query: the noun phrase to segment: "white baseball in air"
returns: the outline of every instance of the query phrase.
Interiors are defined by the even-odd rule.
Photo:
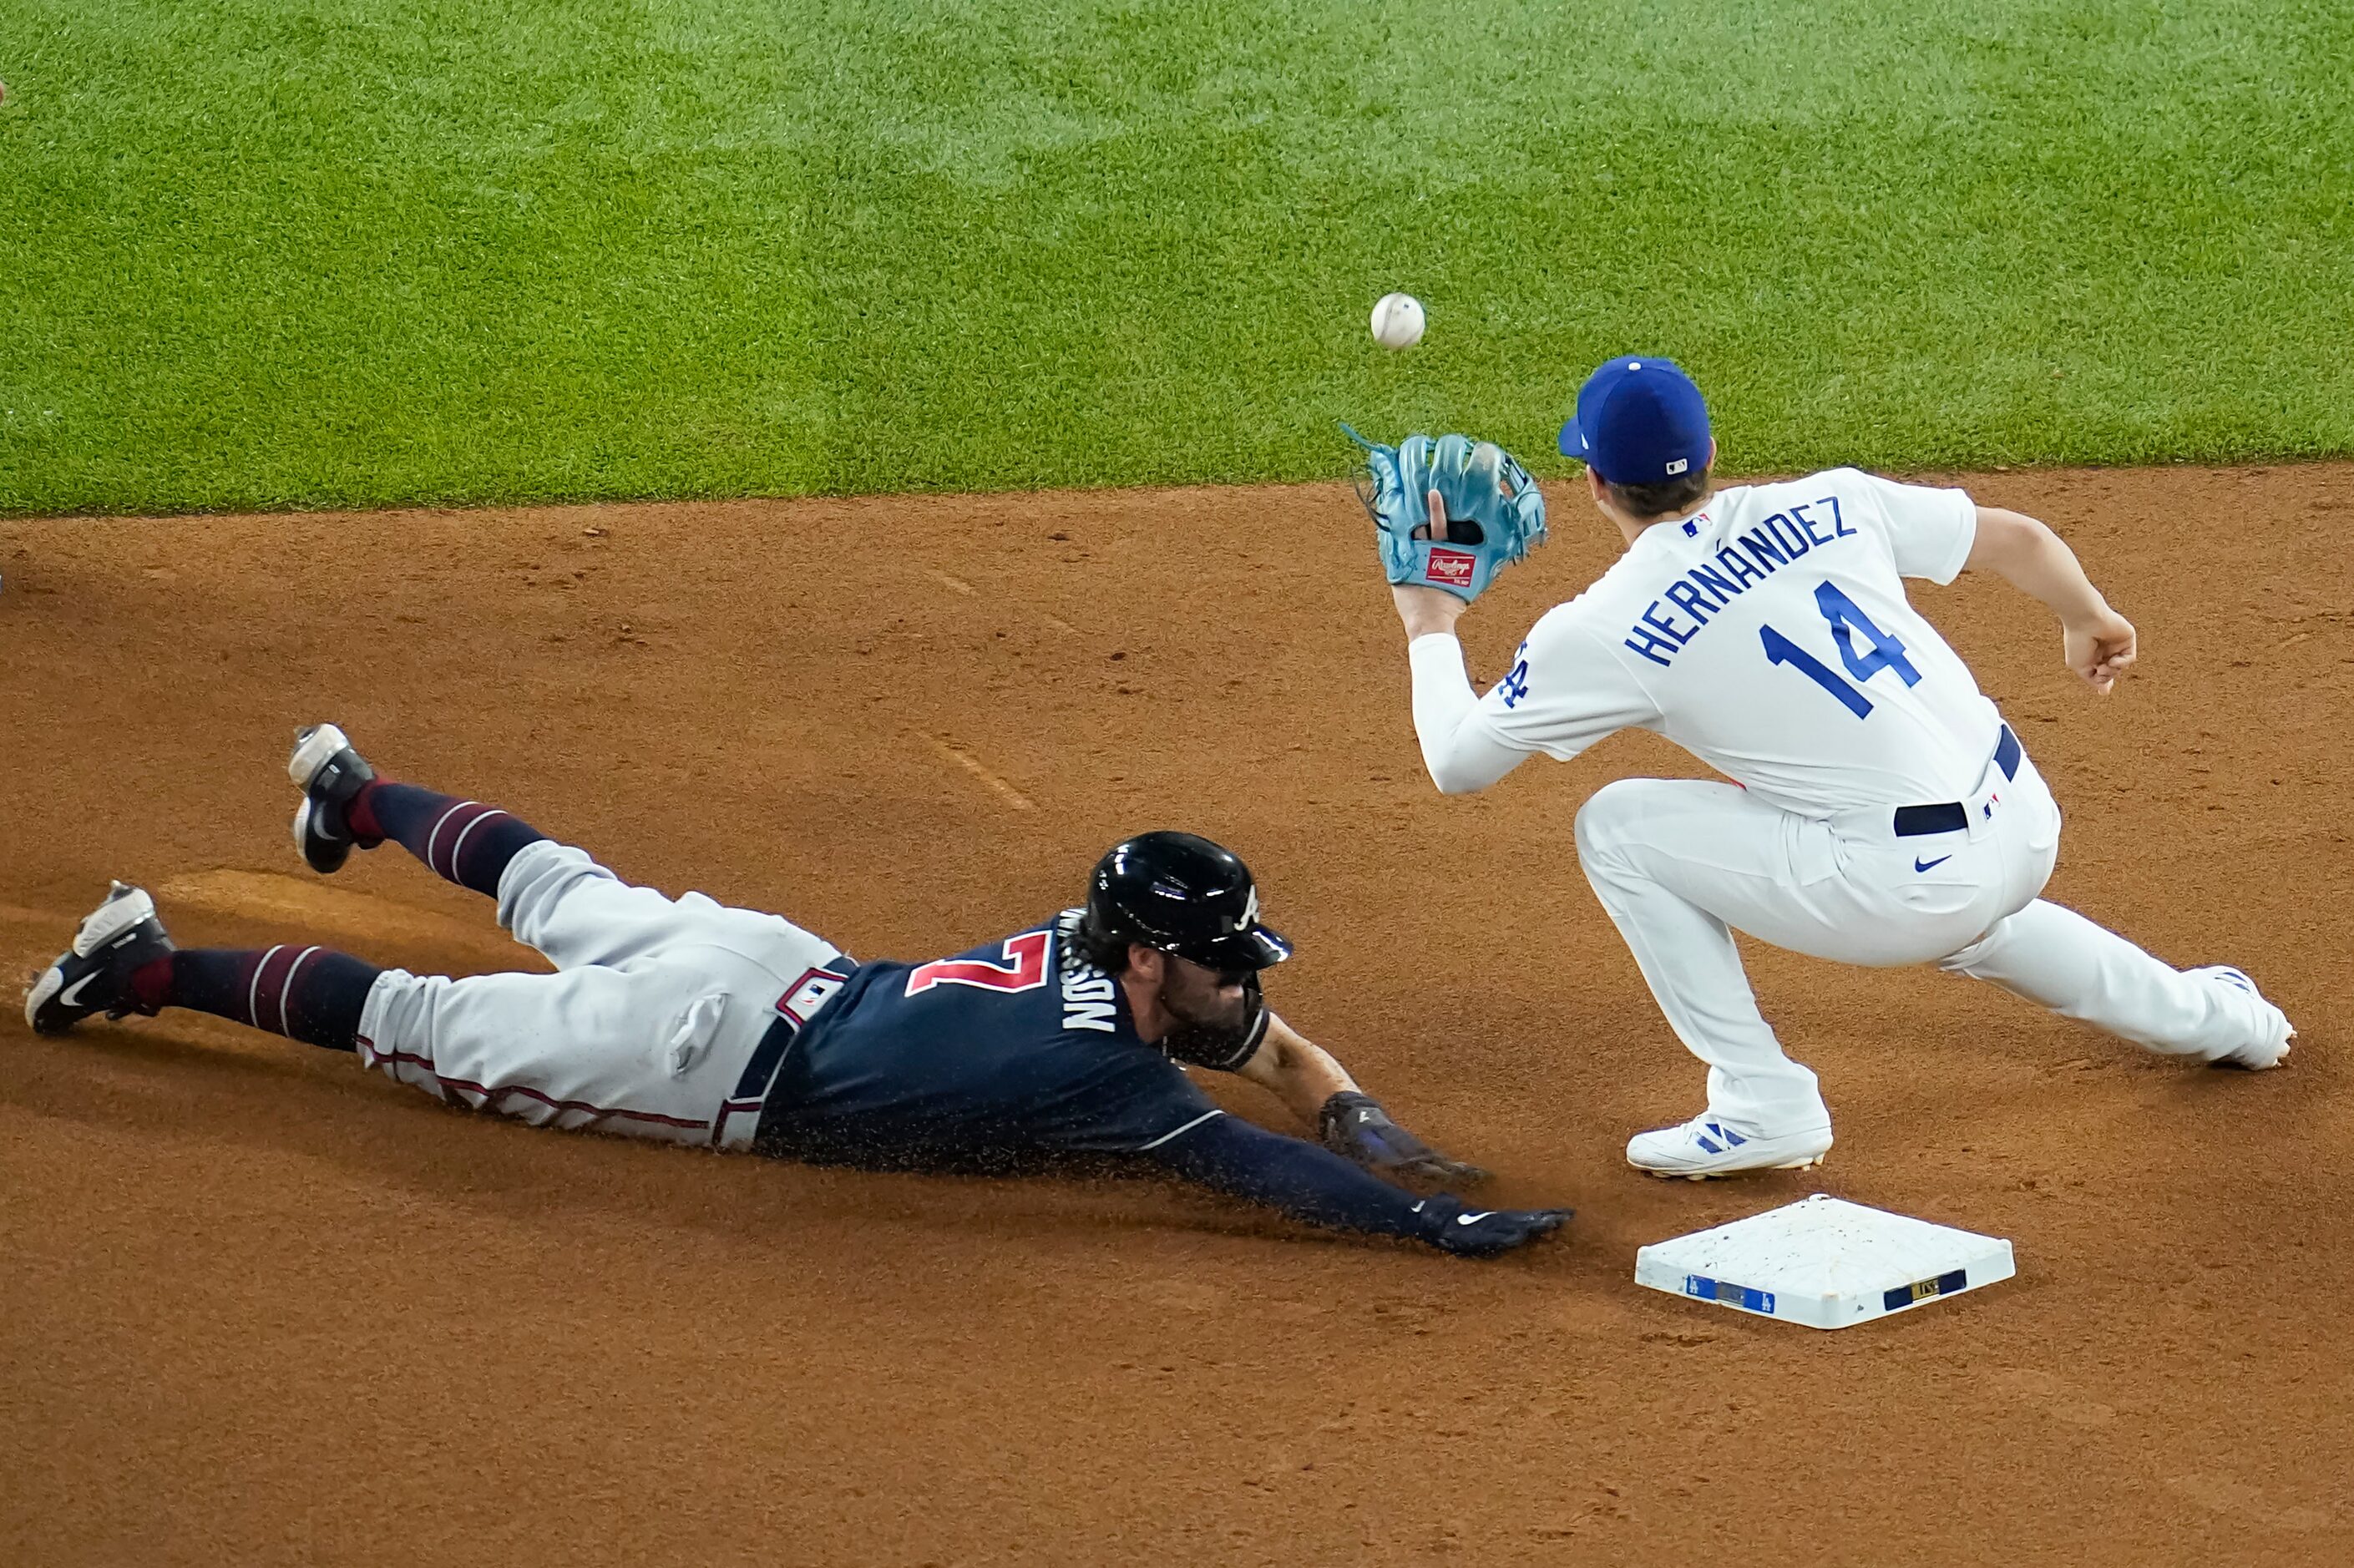
[[[1423,337],[1426,323],[1424,307],[1415,297],[1402,292],[1391,292],[1382,297],[1373,307],[1371,319],[1372,334],[1378,344],[1392,350],[1402,350],[1415,345]]]

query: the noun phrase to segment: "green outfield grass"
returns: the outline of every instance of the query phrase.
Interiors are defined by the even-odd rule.
[[[1394,437],[1410,425],[1476,427],[1557,472],[1550,435],[1584,368],[1622,350],[1678,355],[1712,390],[1731,468],[2221,460],[2354,451],[2354,11],[2340,1],[1957,0],[1919,8],[1858,0],[0,0],[0,511],[130,510],[1135,483],[1332,476],[1349,464],[1335,416]],[[1364,315],[1393,287],[1427,302],[1430,339],[1404,355],[1371,344]]]

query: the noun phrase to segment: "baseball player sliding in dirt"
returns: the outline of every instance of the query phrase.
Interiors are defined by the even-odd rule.
[[[1260,922],[1252,876],[1230,852],[1192,834],[1150,832],[1116,845],[1095,868],[1085,906],[969,953],[927,963],[859,962],[778,916],[636,887],[496,808],[379,778],[334,726],[300,732],[289,772],[305,794],[293,822],[298,847],[314,871],[335,872],[353,850],[396,840],[442,877],[497,899],[499,922],[557,965],[557,973],[424,978],[299,941],[260,949],[176,949],[146,892],[119,884],[28,992],[26,1016],[36,1032],[61,1034],[84,1019],[186,1007],[340,1051],[446,1102],[549,1125],[819,1161],[902,1167],[991,1167],[1055,1153],[1120,1157],[1330,1228],[1418,1240],[1458,1255],[1501,1254],[1558,1228],[1567,1211],[1476,1211],[1446,1192],[1422,1198],[1373,1174],[1458,1185],[1485,1176],[1405,1132],[1332,1059],[1265,1008],[1259,974],[1289,956],[1290,945]],[[1179,1062],[1235,1073],[1267,1088],[1320,1133],[1320,1144],[1272,1133],[1224,1114],[1186,1076]]]
[[[1430,776],[1444,793],[1486,789],[1535,751],[1565,760],[1622,727],[1647,728],[1678,743],[1733,781],[1620,779],[1596,792],[1575,821],[1578,859],[1677,1035],[1710,1068],[1704,1114],[1631,1139],[1628,1162],[1660,1176],[1708,1177],[1817,1164],[1832,1145],[1831,1119],[1812,1072],[1787,1059],[1752,997],[1732,931],[1817,957],[1876,967],[1935,962],[2155,1050],[2243,1068],[2270,1068],[2285,1059],[2294,1030],[2238,969],[2178,969],[2040,894],[2054,866],[2062,817],[2020,742],[1945,641],[1909,604],[1902,578],[1949,583],[1964,569],[1990,571],[2054,610],[2068,666],[2102,694],[2136,659],[2136,630],[2095,591],[2071,549],[2044,524],[1948,489],[1918,488],[1843,468],[1787,482],[1715,489],[1714,444],[1702,392],[1672,362],[1633,356],[1606,363],[1583,386],[1559,446],[1585,463],[1592,502],[1626,539],[1626,553],[1585,592],[1540,619],[1506,676],[1482,697],[1469,684],[1454,626],[1479,587],[1544,533],[1518,465],[1453,436],[1435,448],[1374,449],[1384,553],[1409,643],[1415,726]]]

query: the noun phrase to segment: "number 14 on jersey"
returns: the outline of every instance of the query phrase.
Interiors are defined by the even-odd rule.
[[[1815,600],[1829,627],[1840,658],[1856,683],[1867,682],[1883,669],[1893,669],[1908,687],[1918,683],[1922,676],[1906,657],[1903,642],[1876,625],[1846,594],[1827,579],[1815,588]],[[1867,717],[1874,705],[1858,686],[1840,675],[1771,625],[1761,626],[1760,638],[1770,664],[1791,666],[1820,685],[1861,719]],[[1870,650],[1860,653],[1855,641],[1859,632]]]

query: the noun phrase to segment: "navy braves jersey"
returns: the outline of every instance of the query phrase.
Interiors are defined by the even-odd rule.
[[[797,1035],[763,1104],[757,1147],[787,1157],[876,1163],[922,1163],[1027,1152],[1129,1152],[1158,1148],[1221,1113],[1171,1059],[1138,1036],[1120,985],[1085,959],[1067,938],[1080,913],[1071,909],[1054,921],[956,957],[917,964],[885,961],[861,965]]]

